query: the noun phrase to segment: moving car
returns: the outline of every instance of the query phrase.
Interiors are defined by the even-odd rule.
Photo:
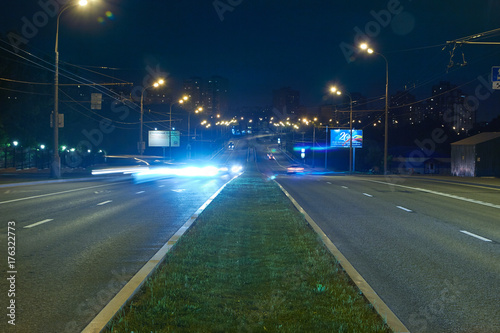
[[[234,143],[233,142],[229,142],[228,147],[229,150],[234,150]]]
[[[300,173],[304,172],[304,167],[298,164],[292,164],[294,165],[290,165],[287,169],[287,173],[290,174]]]

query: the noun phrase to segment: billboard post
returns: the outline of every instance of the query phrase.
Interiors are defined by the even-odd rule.
[[[334,148],[349,148],[352,153],[352,164],[349,169],[350,171],[354,171],[355,161],[355,148],[362,148],[363,134],[363,130],[349,129],[350,130],[332,129],[330,137],[330,146]],[[351,164],[351,161],[348,162]]]

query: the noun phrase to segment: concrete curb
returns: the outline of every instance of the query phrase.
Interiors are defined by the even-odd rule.
[[[328,249],[335,257],[339,263],[352,280],[372,305],[380,316],[385,320],[387,324],[394,333],[409,333],[409,331],[394,313],[390,309],[364,279],[356,270],[322,230],[297,202],[279,183],[275,181],[286,196],[290,199],[293,204],[305,217],[307,221],[318,235],[320,236],[323,242]]]
[[[202,212],[219,194],[229,183],[240,175],[237,175],[227,182],[206,201],[162,247],[132,278],[98,314],[84,329],[81,333],[97,333],[103,331],[111,320],[126,304],[141,288],[146,281],[156,270],[164,259],[167,254],[181,237],[191,226]]]

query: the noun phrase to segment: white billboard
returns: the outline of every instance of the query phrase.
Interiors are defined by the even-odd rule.
[[[149,138],[148,147],[180,147],[180,131],[149,131]],[[172,143],[170,146],[170,142]]]

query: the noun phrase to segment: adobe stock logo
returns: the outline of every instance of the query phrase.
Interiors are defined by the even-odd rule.
[[[388,0],[386,8],[376,11],[371,9],[370,14],[374,19],[365,24],[363,29],[356,25],[353,29],[355,31],[354,44],[349,44],[345,42],[341,42],[339,46],[345,58],[348,63],[352,62],[357,49],[358,49],[357,45],[372,39],[380,34],[382,30],[390,26],[394,34],[401,36],[407,35],[414,29],[415,21],[414,16],[405,11],[403,6],[399,0]],[[413,0],[407,0],[410,2]]]
[[[71,0],[39,0],[38,3],[41,9],[33,14],[30,20],[26,15],[21,18],[22,24],[21,31],[21,35],[11,32],[7,34],[7,37],[11,46],[16,54],[19,50],[19,46],[23,44],[25,45],[39,33],[39,29],[45,27],[48,23],[50,18],[53,18],[57,16],[61,7],[67,4]]]
[[[224,13],[228,11],[231,12],[244,1],[242,0],[215,0],[214,2],[213,0],[213,5],[219,18],[221,22],[224,21]]]

